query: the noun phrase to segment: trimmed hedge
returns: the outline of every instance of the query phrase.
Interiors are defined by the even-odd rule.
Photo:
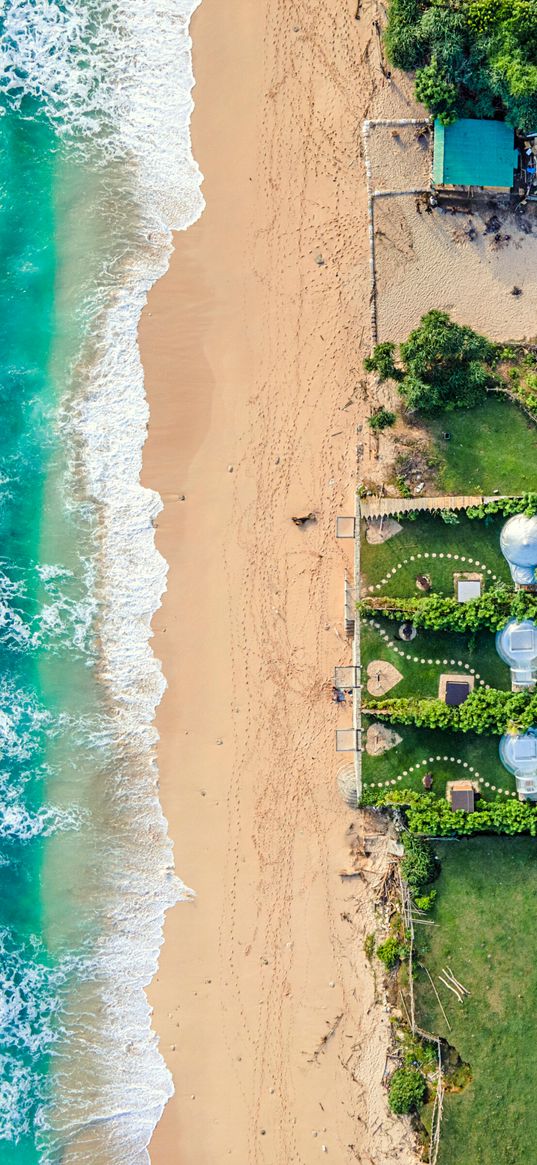
[[[529,517],[537,515],[537,493],[528,492],[518,497],[497,498],[477,506],[470,506],[464,511],[464,515],[471,520],[480,520],[488,516],[502,515],[507,517],[522,513]],[[427,512],[442,519],[448,524],[456,524],[458,520],[458,511],[434,508]],[[401,522],[408,520],[414,521],[423,515],[423,511],[417,510],[405,511],[395,515],[396,519]]]
[[[493,632],[501,629],[512,618],[522,621],[526,619],[537,619],[537,595],[524,591],[517,591],[507,586],[500,586],[462,604],[454,597],[447,597],[436,594],[413,598],[392,598],[385,596],[361,600],[357,605],[359,612],[364,615],[377,611],[390,620],[411,621],[415,627],[438,631],[448,630],[454,633],[463,633],[486,629]]]
[[[452,810],[445,799],[407,789],[397,789],[383,795],[376,803],[381,806],[399,806],[404,812],[409,833],[427,836],[470,836],[474,834],[487,833],[512,835],[523,834],[537,835],[537,806],[513,799],[482,804],[472,813]]]
[[[474,732],[480,734],[502,735],[509,731],[524,731],[537,723],[537,693],[526,691],[517,693],[484,687],[473,690],[462,704],[451,707],[439,698],[421,698],[411,697],[395,699],[380,698],[371,700],[363,708],[364,714],[374,714],[376,718],[407,725],[458,732]]]

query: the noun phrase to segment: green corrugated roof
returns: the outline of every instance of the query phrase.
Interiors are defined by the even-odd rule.
[[[500,187],[513,187],[513,174],[517,164],[517,153],[514,147],[514,132],[512,127],[502,121],[462,119],[444,128],[437,119],[434,129],[433,182],[438,185],[450,185]]]

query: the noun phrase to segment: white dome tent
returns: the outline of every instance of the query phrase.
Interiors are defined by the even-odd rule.
[[[520,622],[512,618],[496,636],[496,648],[500,658],[511,668],[511,681],[513,690],[521,690],[534,687],[537,681],[537,626],[531,619]]]
[[[532,728],[523,733],[509,733],[502,736],[499,746],[500,759],[505,768],[515,776],[517,792],[521,800],[537,800],[537,728]]]
[[[509,564],[513,581],[519,586],[537,586],[537,516],[528,517],[522,513],[508,519],[501,531],[500,540],[501,551]]]

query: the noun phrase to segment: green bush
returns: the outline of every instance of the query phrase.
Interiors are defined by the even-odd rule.
[[[368,419],[369,427],[374,431],[381,431],[386,428],[394,425],[396,421],[396,414],[383,407],[380,407],[372,413]]]
[[[473,407],[479,402],[487,388],[495,384],[495,375],[492,370],[497,358],[497,347],[469,327],[460,325],[451,320],[447,313],[437,310],[431,310],[423,316],[419,325],[399,347],[400,367],[396,362],[395,344],[388,342],[378,344],[371,355],[363,361],[367,371],[376,371],[381,380],[390,378],[398,382],[401,394],[408,410],[432,413],[437,411]],[[425,68],[417,77],[417,90],[426,84],[429,74]],[[441,84],[436,72],[433,68],[430,77],[430,85],[436,75],[436,85]]]
[[[437,892],[433,889],[428,894],[415,896],[414,900],[415,904],[418,909],[422,911],[427,912],[431,910],[436,900]]]
[[[391,342],[383,342],[376,345],[372,354],[364,359],[364,367],[367,372],[377,372],[381,381],[388,379],[399,379],[401,375],[395,364],[395,344]]]
[[[501,586],[485,591],[480,597],[461,604],[456,598],[432,594],[414,598],[393,598],[385,596],[366,598],[357,604],[360,613],[366,615],[379,610],[386,619],[401,621],[411,621],[415,627],[438,631],[448,630],[454,633],[469,633],[484,629],[495,632],[503,627],[511,617],[521,621],[537,617],[537,595],[524,591],[515,591],[512,587]]]
[[[401,1115],[416,1111],[422,1105],[426,1091],[426,1082],[420,1071],[414,1068],[405,1067],[397,1069],[393,1074],[390,1081],[388,1093],[389,1106],[394,1113]]]
[[[448,125],[457,120],[456,108],[457,100],[457,86],[447,79],[445,72],[439,68],[437,60],[433,59],[430,64],[417,71],[415,85],[415,94],[418,101],[423,103],[444,125]]]
[[[438,876],[439,868],[429,843],[414,836],[410,833],[404,833],[403,838],[405,853],[401,863],[401,875],[407,883],[413,895],[419,892],[421,888],[431,882]]]
[[[377,956],[389,972],[393,970],[401,960],[408,956],[408,948],[397,936],[391,935],[382,943],[377,946]]]
[[[469,836],[481,833],[514,835],[527,834],[537,837],[537,807],[528,802],[521,802],[513,799],[488,803],[478,803],[478,808],[472,813],[451,810],[445,798],[437,798],[402,788],[385,794],[377,803],[386,806],[398,806],[404,809],[408,830],[413,834],[431,837],[444,836]]]
[[[456,732],[499,735],[512,731],[525,731],[537,724],[537,693],[527,690],[517,693],[490,688],[480,687],[471,692],[463,703],[457,706],[449,706],[443,700],[433,697],[412,697],[387,699],[383,697],[371,700],[364,707],[364,713],[373,713],[377,719],[424,728]]]
[[[535,47],[537,40],[537,6],[534,0],[469,0],[459,4],[442,4],[435,0],[390,0],[385,35],[386,54],[393,66],[408,71],[417,70],[416,93],[432,112],[449,121],[454,117],[490,118],[505,116],[512,125],[528,133],[537,123],[537,65]]]

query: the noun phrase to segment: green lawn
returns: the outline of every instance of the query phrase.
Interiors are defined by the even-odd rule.
[[[421,592],[416,588],[416,575],[425,574],[430,577],[433,591],[447,595],[454,595],[454,572],[481,570],[488,586],[494,585],[495,577],[506,583],[510,582],[510,572],[499,548],[499,535],[505,521],[503,517],[493,517],[482,520],[470,520],[461,512],[458,525],[447,525],[441,518],[422,513],[415,521],[403,520],[401,532],[380,545],[371,545],[362,536],[361,551],[361,595],[373,594],[406,597],[419,597]]]
[[[537,1125],[533,1108],[537,1091],[537,1046],[534,1011],[537,994],[537,843],[531,838],[476,838],[453,843],[435,843],[442,865],[432,926],[416,926],[417,955],[431,974],[452,1027],[449,1032],[425,974],[418,969],[415,983],[418,1024],[447,1038],[471,1069],[472,1081],[462,1092],[446,1095],[438,1165],[529,1165],[537,1160]],[[446,964],[472,994],[462,1005],[437,979]]]
[[[380,617],[374,612],[372,618],[381,630],[377,629],[369,618],[361,618],[361,664],[365,676],[368,664],[376,660],[387,660],[402,674],[402,680],[388,692],[389,697],[405,697],[409,696],[434,697],[438,695],[439,680],[442,673],[451,672],[475,672],[477,685],[480,678],[487,685],[509,691],[511,686],[509,669],[496,652],[494,635],[485,631],[473,637],[421,629],[410,643],[403,642],[398,635],[399,623]],[[368,696],[364,690],[364,703]]]
[[[473,779],[480,778],[482,795],[487,800],[504,799],[505,795],[495,790],[515,791],[515,779],[502,765],[498,754],[499,737],[469,733],[451,733],[393,724],[393,729],[402,739],[397,746],[378,756],[370,756],[365,750],[365,734],[370,724],[375,723],[374,716],[363,715],[363,726],[362,779],[364,801],[372,803],[391,787],[413,789],[423,793],[422,780],[425,772],[432,771],[434,779],[433,795],[444,796],[447,781],[469,777]]]
[[[457,526],[446,525],[440,518],[424,514],[415,521],[406,521],[400,534],[380,545],[370,545],[362,541],[362,593],[368,593],[367,587],[375,586],[374,593],[405,597],[418,594],[415,584],[416,573],[428,573],[436,592],[453,595],[453,571],[472,569],[478,564],[490,586],[495,581],[491,572],[503,581],[509,581],[509,570],[499,550],[499,536],[504,518],[471,521],[463,514]],[[367,665],[375,660],[388,660],[401,674],[402,678],[389,692],[390,697],[437,697],[441,673],[474,674],[476,683],[507,690],[511,687],[509,670],[497,654],[494,635],[486,632],[469,636],[419,630],[414,640],[406,644],[397,637],[399,624],[373,613],[361,621],[361,661],[364,686],[363,705],[367,705]],[[396,781],[399,788],[408,787],[421,791],[424,772],[430,769],[434,774],[434,794],[444,797],[446,782],[474,771],[481,779],[482,795],[489,800],[506,795],[495,790],[515,790],[514,778],[501,765],[498,753],[499,737],[436,732],[394,724],[393,728],[403,739],[397,747],[377,757],[362,753],[362,773],[365,799],[370,800],[386,791],[386,782]],[[425,768],[420,762],[429,757],[435,758]],[[364,716],[364,729],[373,721]]]
[[[438,491],[453,494],[491,493],[497,489],[500,493],[513,494],[534,490],[537,479],[537,428],[516,405],[492,395],[479,409],[454,411],[437,416],[426,424],[433,438],[436,450],[444,462],[438,473]],[[449,442],[442,438],[442,433],[448,431],[451,435]]]

